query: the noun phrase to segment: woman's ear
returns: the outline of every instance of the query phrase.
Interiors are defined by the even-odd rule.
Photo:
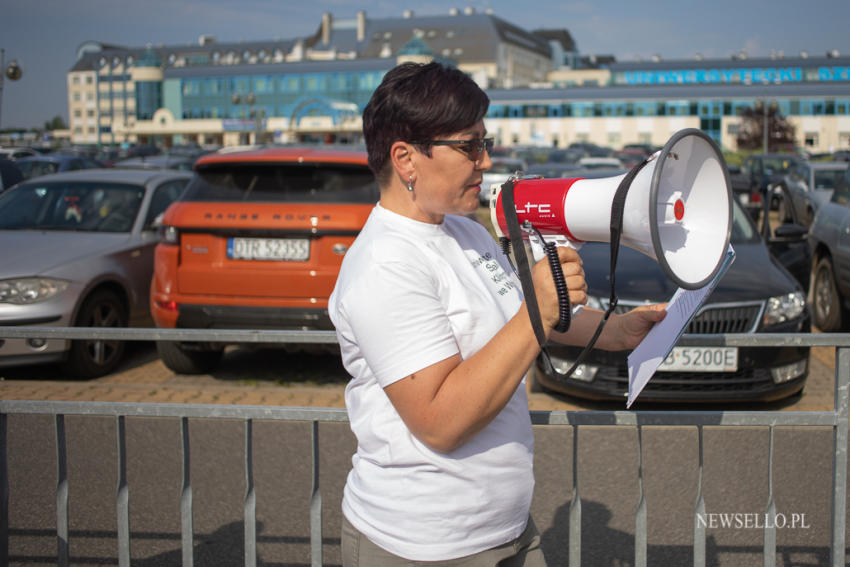
[[[396,175],[407,182],[415,172],[415,149],[411,144],[401,141],[397,141],[392,144],[390,151],[390,156]]]

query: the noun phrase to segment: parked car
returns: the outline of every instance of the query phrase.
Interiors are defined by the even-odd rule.
[[[687,334],[728,333],[810,332],[811,320],[803,287],[769,251],[774,245],[807,250],[804,229],[795,229],[789,234],[780,232],[775,242],[765,243],[752,220],[737,200],[733,200],[733,218],[731,242],[737,256],[686,330]],[[639,401],[668,401],[709,402],[778,399],[802,391],[808,374],[809,348],[794,346],[762,348],[739,347],[677,346],[641,393]],[[628,391],[627,353],[593,350],[571,378],[565,380],[545,372],[541,358],[532,367],[528,377],[532,386],[584,398],[624,400]],[[675,284],[667,278],[654,260],[630,248],[620,247],[617,265],[618,299],[617,312],[624,312],[640,304],[667,301],[675,292]],[[590,306],[606,309],[609,295],[609,244],[589,242],[580,249],[587,281]],[[554,367],[563,373],[570,367],[582,348],[553,345],[549,349]]]
[[[500,185],[506,182],[510,177],[518,172],[525,172],[528,166],[526,161],[520,158],[506,157],[491,157],[492,167],[483,174],[481,186],[482,190],[479,196],[480,201],[483,205],[489,203],[491,185],[496,184]]]
[[[577,163],[553,162],[545,162],[547,163],[529,165],[525,172],[525,174],[539,176],[545,178],[565,178],[574,177],[573,173],[582,169]]]
[[[28,157],[40,155],[40,152],[32,148],[24,147],[0,147],[0,157],[8,159],[13,161],[24,157]]]
[[[13,186],[23,180],[23,174],[13,161],[0,156],[0,193]]]
[[[3,260],[0,264],[0,325],[108,327],[151,326],[148,298],[157,236],[154,221],[182,191],[191,174],[176,172],[133,171],[92,169],[45,176],[26,181],[0,195],[0,244]],[[108,374],[119,363],[124,351],[124,343],[117,340],[73,340],[30,338],[0,340],[0,363],[2,367],[62,361],[64,370],[72,376],[87,378]]]
[[[241,152],[207,154],[197,161],[194,176],[183,196],[167,210],[162,223],[161,240],[156,249],[155,269],[150,298],[152,315],[157,326],[167,328],[286,329],[334,329],[327,312],[327,302],[336,280],[343,256],[358,234],[380,195],[364,151],[322,149],[318,147],[280,147]],[[166,366],[179,374],[207,373],[218,365],[225,345],[159,341],[157,350]]]
[[[103,168],[104,164],[96,160],[83,156],[52,153],[44,155],[26,157],[18,159],[15,163],[21,171],[25,179],[61,172],[85,169]]]
[[[744,159],[740,167],[740,175],[731,179],[733,190],[745,206],[752,204],[763,206],[763,199],[769,199],[768,204],[770,208],[775,210],[779,203],[779,196],[775,189],[777,185],[788,171],[792,164],[802,160],[801,156],[793,154],[769,153],[748,156]]]
[[[850,163],[837,161],[831,162],[816,162],[800,161],[791,165],[787,174],[783,176],[777,185],[780,198],[778,209],[778,217],[780,221],[792,221],[805,226],[811,225],[818,207],[823,203],[829,200],[838,181],[842,178]]]
[[[831,195],[830,200],[822,204],[815,216],[808,235],[811,252],[812,272],[811,295],[814,324],[821,331],[832,332],[850,329],[850,318],[847,313],[850,306],[850,169],[847,169]]]
[[[614,170],[623,169],[624,165],[622,161],[615,157],[595,157],[591,156],[582,158],[578,161],[578,165],[582,168],[587,169],[599,169]]]
[[[112,166],[116,168],[129,169],[167,169],[183,171],[192,171],[196,158],[182,155],[173,155],[159,154],[157,155],[148,155],[123,159],[116,161]]]

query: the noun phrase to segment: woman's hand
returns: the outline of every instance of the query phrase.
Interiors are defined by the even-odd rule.
[[[534,287],[542,322],[547,331],[555,327],[559,319],[559,303],[556,288],[548,260],[544,258],[533,267],[532,276]],[[581,258],[576,250],[568,247],[557,246],[559,260],[567,286],[571,305],[584,305],[587,301],[587,286],[584,275]]]
[[[624,314],[613,316],[609,323],[616,323],[607,338],[611,345],[607,350],[632,350],[640,343],[652,327],[666,316],[666,303],[662,304],[642,305]]]

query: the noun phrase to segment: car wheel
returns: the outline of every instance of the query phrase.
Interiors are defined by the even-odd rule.
[[[778,212],[777,216],[780,223],[784,223],[792,221],[791,207],[789,205],[786,200],[786,198],[784,195],[778,199],[778,203],[777,208]]]
[[[830,257],[823,257],[817,262],[812,279],[812,294],[814,323],[822,332],[829,332],[841,330],[844,325],[844,311],[841,298],[838,292],[835,282],[833,266]]]
[[[223,354],[224,348],[209,348],[168,341],[157,342],[157,351],[165,366],[177,374],[205,374],[215,369],[218,365]]]
[[[112,372],[121,360],[125,349],[125,342],[118,340],[76,340],[72,341],[67,361],[67,371],[80,378],[95,378]],[[126,327],[128,322],[127,310],[122,300],[115,292],[103,289],[95,292],[84,301],[74,324],[78,327],[107,327],[111,328]]]

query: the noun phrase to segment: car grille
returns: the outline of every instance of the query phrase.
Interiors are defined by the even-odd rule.
[[[695,334],[714,334],[755,332],[763,309],[763,302],[749,302],[747,303],[726,303],[710,304],[702,307],[686,329],[686,333]],[[615,309],[615,313],[624,313],[642,304],[637,302],[620,301]]]
[[[772,390],[775,386],[768,368],[742,368],[734,372],[707,373],[703,372],[657,372],[643,389],[648,392],[728,392],[755,393]],[[755,332],[764,307],[763,302],[722,303],[704,305],[688,326],[686,332],[692,334],[711,334]],[[628,369],[625,365],[601,366],[594,380],[594,387],[610,392],[625,394],[628,390]],[[615,313],[625,313],[643,303],[622,300],[615,309]]]

